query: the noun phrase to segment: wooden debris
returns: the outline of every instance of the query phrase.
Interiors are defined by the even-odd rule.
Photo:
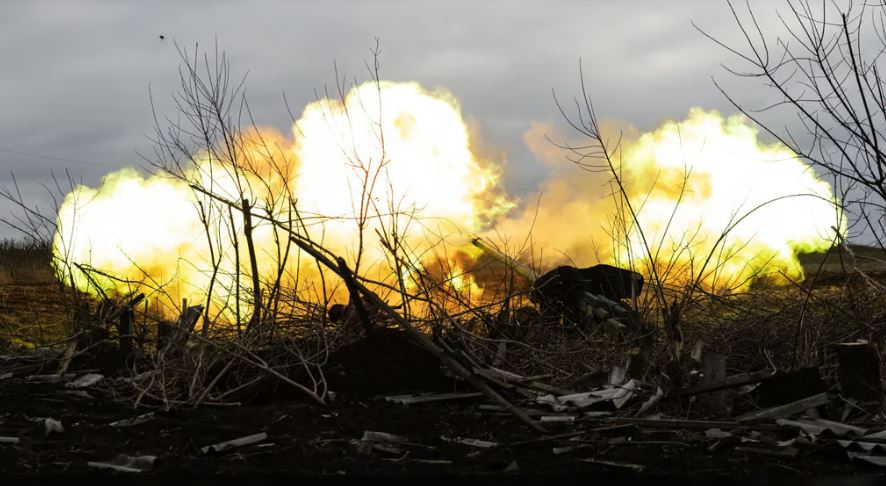
[[[397,443],[407,443],[408,439],[404,437],[384,432],[369,431],[365,431],[361,439],[363,441],[374,442]]]
[[[56,374],[60,376],[65,374],[76,352],[78,344],[77,336],[73,336],[71,340],[65,350],[60,361],[58,370]]]
[[[618,388],[622,393],[616,394],[612,401],[616,408],[620,409],[632,398],[637,387],[638,386],[637,381],[632,379],[622,387]]]
[[[9,373],[0,374],[0,381],[12,378],[14,375],[14,373],[12,372],[7,372]]]
[[[693,348],[693,350],[690,355],[690,357],[694,362],[698,364],[702,364],[703,353],[704,347],[704,340],[698,340]]]
[[[131,456],[120,454],[112,462],[98,462],[90,461],[86,463],[88,467],[103,469],[107,469],[119,472],[134,473],[148,472],[152,469],[157,457],[148,455],[140,456]]]
[[[516,447],[530,445],[534,445],[557,440],[574,438],[585,434],[585,431],[575,431],[561,434],[550,435],[528,440],[515,442],[508,445],[510,447]]]
[[[574,423],[576,419],[576,415],[546,415],[540,417],[540,421],[544,423]]]
[[[599,436],[606,437],[622,437],[632,435],[636,430],[636,425],[632,424],[620,424],[616,425],[610,425],[587,430],[587,433],[592,433]]]
[[[356,446],[358,453],[365,454],[369,454],[374,450],[387,453],[394,455],[404,455],[408,453],[403,447],[407,446],[414,447],[419,447],[430,450],[436,449],[431,446],[409,442],[408,438],[390,433],[373,431],[364,431],[362,438],[351,442]]]
[[[128,427],[142,424],[150,421],[154,419],[154,412],[150,412],[130,419],[125,419],[112,422],[107,425],[117,428]]]
[[[457,400],[480,397],[484,395],[479,392],[472,392],[470,393],[452,393],[421,395],[414,395],[410,394],[404,395],[397,395],[384,397],[385,401],[403,405],[407,405],[423,403]]]
[[[65,385],[68,388],[87,388],[92,386],[104,379],[103,375],[95,373],[89,373],[81,376]]]
[[[652,396],[642,404],[640,409],[637,414],[638,416],[644,414],[648,411],[660,401],[665,396],[661,388],[662,387],[658,387],[655,394]]]
[[[268,437],[265,432],[251,435],[228,441],[218,443],[202,447],[201,452],[205,454],[213,452],[219,452],[230,449],[244,446],[263,441]]]
[[[368,444],[368,449],[370,451],[375,450],[398,456],[403,454],[406,451],[402,448],[398,447],[388,444],[369,441],[362,441],[363,444]],[[363,448],[359,448],[364,454],[367,449]]]
[[[414,463],[436,465],[449,465],[453,463],[451,460],[441,459],[432,459],[412,458],[408,458],[408,462]]]
[[[636,472],[642,472],[646,466],[638,464],[608,460],[596,458],[579,458],[578,460],[583,462],[600,465],[628,469],[632,470]]]
[[[616,386],[623,384],[626,377],[627,370],[625,366],[614,365],[610,371],[608,381],[609,385]]]
[[[768,370],[730,376],[720,382],[700,384],[675,393],[673,397],[683,397],[695,395],[702,393],[713,392],[732,388],[736,388],[750,384],[759,383],[775,376]]]
[[[541,391],[547,393],[551,393],[561,395],[565,395],[574,394],[575,391],[561,388],[546,384],[541,382],[535,381],[525,382],[524,385],[530,388]]]
[[[726,378],[726,356],[721,354],[706,352],[702,356],[702,369],[703,377],[701,383],[702,386],[710,386],[718,383],[722,383]],[[723,390],[706,393],[700,397],[700,403],[709,409],[720,410],[727,408],[727,400]]]
[[[811,420],[800,420],[778,419],[775,423],[788,427],[799,429],[809,434],[820,434],[826,430],[830,431],[839,437],[849,435],[862,436],[867,433],[867,429],[851,425],[838,422],[821,419]]]
[[[550,395],[546,395],[538,398],[537,403],[549,405],[555,411],[564,411],[571,407],[580,408],[584,408],[599,402],[612,401],[616,408],[621,408],[633,395],[637,387],[637,381],[632,379],[623,386],[582,393],[558,396]]]
[[[731,432],[724,431],[719,428],[711,428],[706,430],[705,431],[705,437],[709,439],[722,439],[734,436]]]
[[[17,444],[20,442],[20,438],[16,437],[0,436],[0,444]]]
[[[577,450],[593,447],[593,444],[583,443],[579,443],[581,444],[576,444],[572,445],[556,447],[552,448],[552,453],[555,455],[560,455]]]
[[[441,436],[441,438],[444,442],[460,444],[483,449],[488,449],[500,446],[500,444],[496,442],[481,440],[477,439],[463,438],[458,437],[454,438],[450,438],[445,436]]]
[[[793,402],[787,404],[752,412],[742,415],[736,419],[740,422],[764,419],[773,419],[786,418],[790,416],[821,405],[828,403],[829,399],[827,393],[821,393]]]
[[[510,413],[500,406],[491,404],[483,404],[478,407],[479,410],[493,412],[496,414],[510,415]],[[525,408],[524,411],[528,416],[537,418],[543,416],[547,416],[554,415],[551,411],[532,408]],[[567,416],[571,414],[563,414]],[[591,412],[585,412],[586,414]]]
[[[510,382],[517,382],[532,381],[540,379],[546,376],[541,376],[525,377],[509,371],[495,367],[496,366],[492,366],[487,368],[475,369],[475,371],[481,371],[490,372],[496,375],[500,378]]]
[[[124,368],[127,367],[132,359],[133,347],[133,329],[134,313],[131,306],[128,306],[120,316],[117,324],[119,340],[119,354],[120,360],[118,365]],[[143,294],[139,294],[141,295],[143,299]]]
[[[161,356],[168,356],[183,349],[190,336],[193,332],[193,330],[203,311],[203,305],[192,306],[188,307],[186,300],[183,300],[183,311],[182,313],[171,329],[171,334],[166,340],[165,344],[160,352]]]

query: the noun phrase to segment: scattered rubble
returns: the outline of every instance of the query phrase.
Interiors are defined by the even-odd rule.
[[[265,432],[260,433],[247,436],[202,447],[200,449],[203,454],[216,453],[230,449],[237,448],[257,443],[263,441],[268,437]]]
[[[44,418],[43,422],[45,429],[45,435],[47,436],[53,433],[63,433],[65,429],[62,423],[56,419],[50,418]]]
[[[153,467],[157,457],[148,455],[140,456],[131,456],[120,454],[113,461],[107,462],[103,462],[87,461],[87,467],[102,469],[108,469],[117,472],[134,473],[138,473],[150,471]]]
[[[90,387],[98,383],[104,379],[104,375],[99,374],[95,373],[90,373],[82,375],[75,380],[70,382],[65,385],[68,388],[73,388],[77,389]]]
[[[657,367],[639,345],[601,367],[588,366],[571,375],[553,367],[536,368],[522,376],[508,362],[515,354],[508,341],[494,342],[483,360],[459,337],[420,334],[408,326],[406,332],[380,328],[369,338],[344,345],[329,355],[324,406],[287,401],[285,413],[251,416],[248,424],[208,419],[196,433],[188,429],[186,412],[239,408],[241,403],[230,399],[189,401],[189,411],[170,414],[172,400],[156,399],[148,413],[143,404],[104,416],[85,426],[78,415],[43,411],[27,413],[55,415],[69,424],[66,436],[78,436],[87,425],[93,436],[115,434],[135,443],[136,434],[161,437],[179,427],[182,446],[173,453],[169,442],[133,452],[158,455],[118,455],[111,461],[86,461],[86,467],[129,473],[153,472],[165,462],[187,461],[227,464],[254,456],[290,454],[291,449],[325,458],[357,451],[360,465],[435,468],[457,466],[469,471],[479,463],[500,473],[542,471],[536,460],[633,473],[660,471],[676,454],[717,455],[733,461],[817,461],[827,453],[852,466],[886,466],[886,420],[879,408],[883,398],[879,359],[873,346],[863,341],[833,345],[832,368],[811,366],[775,371],[775,366],[742,371],[727,366],[729,355],[716,353],[702,340],[673,360],[673,368]],[[86,408],[91,402],[109,398],[120,389],[143,389],[145,384],[170,378],[163,368],[138,368],[129,376],[114,376],[101,369],[79,369],[68,350],[81,348],[69,345],[53,357],[52,375],[40,367],[0,374],[6,389],[27,390],[30,402]],[[66,431],[60,420],[48,417],[30,419],[29,428],[19,425],[21,410],[12,409],[14,428],[0,421],[0,447],[24,456],[32,443]],[[580,313],[595,320],[628,317],[618,302],[627,290],[599,294],[601,282],[577,284]],[[161,357],[199,356],[200,343],[188,345],[201,308],[184,306],[184,317],[168,327]],[[365,413],[412,419],[403,425],[395,419],[370,425],[360,422]],[[220,377],[241,363],[232,357],[211,370],[210,376]],[[547,287],[538,279],[534,292],[569,291],[563,282]],[[113,456],[109,453],[94,454],[81,449],[70,452],[80,459]],[[586,276],[585,269],[560,270],[556,275]],[[632,347],[637,336],[625,333],[619,337]],[[685,380],[671,379],[672,368],[685,374]],[[621,282],[642,285],[627,272]],[[345,427],[337,424],[346,417],[353,421]],[[33,431],[42,422],[43,438]],[[255,401],[241,408],[264,405]]]

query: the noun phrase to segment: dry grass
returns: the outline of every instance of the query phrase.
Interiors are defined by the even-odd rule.
[[[820,366],[826,375],[834,362],[829,346],[834,343],[862,339],[868,340],[882,353],[886,352],[886,294],[876,284],[886,272],[886,267],[871,259],[880,250],[853,246],[852,254],[804,255],[800,258],[810,279],[804,284],[782,286],[758,285],[746,294],[728,299],[702,297],[683,317],[683,329],[688,353],[699,339],[705,343],[705,349],[727,355],[727,372],[732,373],[771,369],[785,370],[805,366]],[[566,387],[579,376],[594,372],[606,372],[614,365],[624,365],[631,353],[636,353],[642,342],[636,332],[618,331],[602,326],[586,333],[567,332],[553,324],[537,324],[521,331],[519,335],[490,338],[487,327],[476,317],[465,316],[460,322],[461,331],[450,336],[463,340],[481,361],[494,363],[502,341],[507,342],[507,354],[495,366],[528,376],[546,374],[545,382]],[[5,242],[0,247],[0,274],[5,278],[0,285],[0,347],[23,350],[52,344],[64,338],[73,313],[71,298],[52,276],[47,249],[42,246]],[[635,360],[630,371],[632,376],[653,382],[660,380],[669,358],[663,336],[646,349],[641,369]],[[852,261],[863,262],[872,279],[850,271]],[[215,352],[201,355],[201,359],[222,363],[231,358]],[[282,328],[278,339],[291,339]]]
[[[51,266],[51,248],[48,242],[27,242],[7,239],[0,241],[0,285],[17,284],[52,284],[56,282],[56,278]]]
[[[23,242],[14,240],[1,240],[0,245],[0,345],[14,349],[31,349],[52,344],[65,338],[68,332],[68,324],[73,311],[69,293],[64,292],[55,275],[51,265],[51,251],[48,243]]]

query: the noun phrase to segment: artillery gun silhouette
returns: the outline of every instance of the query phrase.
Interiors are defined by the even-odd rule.
[[[547,321],[558,320],[567,328],[584,327],[598,323],[605,322],[620,328],[625,326],[620,320],[629,319],[634,311],[621,300],[634,298],[640,294],[644,281],[643,276],[636,272],[605,264],[596,265],[586,268],[580,268],[566,265],[557,267],[547,273],[541,274],[522,263],[504,254],[479,237],[473,237],[472,244],[503,264],[509,267],[532,283],[529,300],[538,305],[542,318]]]

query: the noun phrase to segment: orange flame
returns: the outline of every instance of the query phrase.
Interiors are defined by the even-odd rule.
[[[281,268],[285,285],[305,285],[315,298],[322,294],[317,266],[294,248],[285,248],[286,232],[262,219],[264,214],[280,221],[293,221],[295,208],[311,236],[355,266],[360,254],[361,273],[390,283],[399,277],[376,235],[396,230],[409,253],[400,277],[413,289],[409,266],[440,276],[455,291],[475,297],[482,294],[484,283],[469,273],[480,252],[463,236],[486,230],[487,234],[521,238],[531,227],[537,248],[549,249],[542,263],[557,263],[559,249],[580,266],[609,261],[650,273],[647,246],[657,262],[677,262],[682,267],[664,277],[676,283],[685,282],[707,254],[716,258],[701,280],[710,287],[726,280],[744,288],[752,275],[782,272],[794,279],[803,277],[795,251],[823,249],[833,240],[833,227],[845,229],[845,218],[836,214],[832,189],[784,147],[759,142],[756,130],[742,118],[693,109],[685,122],[671,122],[624,145],[616,161],[638,224],[619,230],[607,179],[569,167],[542,184],[542,206],[509,212],[515,203],[504,196],[499,181],[501,169],[473,153],[469,133],[454,97],[443,91],[428,92],[416,83],[383,82],[358,85],[342,101],[325,99],[309,104],[293,127],[294,141],[266,129],[242,134],[226,156],[198,153],[177,179],[166,175],[144,176],[129,168],[107,175],[98,188],[78,187],[67,195],[59,211],[53,251],[61,261],[99,269],[99,273],[73,269],[70,275],[78,287],[124,292],[138,288],[158,289],[173,309],[182,297],[205,303],[212,282],[214,308],[229,318],[236,299],[248,306],[249,267],[243,236],[243,215],[192,189],[189,183],[236,202],[245,197],[254,203],[256,257],[265,292]],[[724,230],[740,218],[721,241]],[[60,267],[60,278],[71,268]]]

